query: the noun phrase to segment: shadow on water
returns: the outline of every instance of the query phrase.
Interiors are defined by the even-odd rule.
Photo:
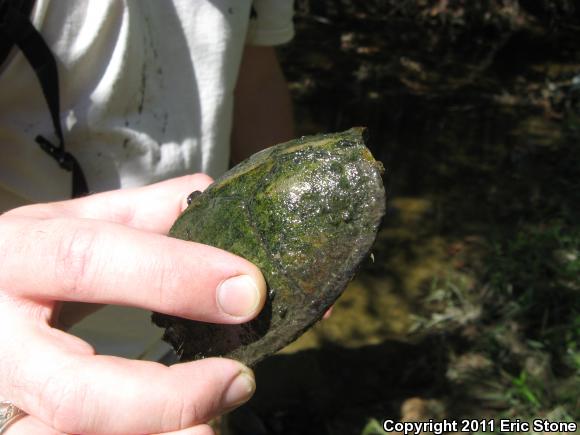
[[[366,423],[365,415],[378,414],[388,418],[399,419],[401,404],[407,399],[416,395],[428,396],[439,392],[446,387],[438,383],[443,377],[446,365],[445,356],[439,352],[438,358],[434,358],[433,350],[438,348],[436,343],[427,341],[414,345],[396,341],[386,341],[379,344],[351,349],[329,345],[285,355],[277,355],[260,363],[256,369],[256,375],[260,388],[249,403],[232,414],[229,420],[230,429],[241,435],[282,434],[310,434],[319,433],[348,434],[357,433]]]

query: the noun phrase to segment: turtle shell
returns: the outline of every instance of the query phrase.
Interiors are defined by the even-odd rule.
[[[385,192],[381,177],[384,167],[374,159],[363,141],[364,128],[354,128],[344,132],[304,137],[271,147],[255,154],[220,177],[201,194],[193,196],[189,205],[170,230],[170,236],[211,245],[231,252],[247,259],[260,268],[268,285],[268,297],[264,308],[255,320],[239,325],[226,325],[198,322],[156,313],[153,322],[166,329],[164,339],[171,343],[183,362],[211,356],[221,356],[236,359],[248,365],[252,365],[296,339],[323,315],[341,294],[372,246],[385,210]]]

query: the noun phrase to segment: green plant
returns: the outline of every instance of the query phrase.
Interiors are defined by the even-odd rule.
[[[526,336],[534,342],[539,343],[556,358],[565,354],[571,343],[577,342],[580,338],[579,318],[580,312],[580,228],[567,228],[557,222],[544,225],[520,228],[512,238],[498,240],[494,245],[493,253],[488,260],[490,286],[493,291],[493,296],[487,310],[489,320],[509,319],[517,321]]]
[[[380,422],[374,418],[370,418],[360,434],[362,435],[383,435],[385,432]]]
[[[538,409],[541,405],[540,398],[539,400],[540,394],[536,392],[534,387],[530,384],[527,372],[522,370],[518,376],[512,378],[513,392],[517,397],[524,400],[533,410]]]

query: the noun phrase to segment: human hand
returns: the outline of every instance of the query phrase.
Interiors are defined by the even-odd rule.
[[[197,174],[156,184],[148,187],[103,193],[75,200],[22,207],[0,215],[0,382],[0,400],[8,400],[29,414],[9,427],[5,435],[102,434],[148,434],[157,433],[187,435],[213,433],[207,425],[197,425],[246,401],[252,395],[255,386],[252,371],[237,362],[221,358],[213,358],[166,367],[157,363],[97,355],[89,344],[54,327],[58,316],[58,301],[77,301],[106,304],[130,305],[187,318],[216,323],[243,323],[256,316],[263,306],[266,286],[260,271],[248,261],[213,247],[165,237],[172,223],[186,206],[186,198],[191,191],[204,189],[211,181],[207,176]]]

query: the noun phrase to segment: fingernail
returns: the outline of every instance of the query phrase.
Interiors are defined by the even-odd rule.
[[[253,279],[246,275],[243,275],[231,278],[224,281],[220,284],[217,290],[217,302],[223,312],[232,316],[239,317],[244,317],[252,314],[257,310],[260,300],[260,294],[258,288]]]
[[[227,408],[233,407],[241,404],[249,400],[254,393],[256,387],[255,380],[253,373],[250,369],[244,367],[244,368],[232,382],[225,394],[224,399],[224,407]]]

